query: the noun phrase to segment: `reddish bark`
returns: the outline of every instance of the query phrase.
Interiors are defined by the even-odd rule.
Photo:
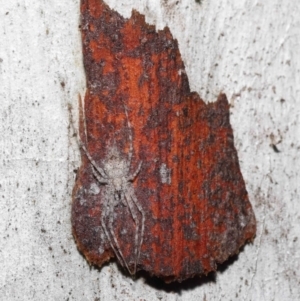
[[[157,32],[154,27],[145,23],[144,17],[134,10],[130,19],[125,19],[99,0],[81,0],[83,53],[87,84],[87,90],[80,125],[80,135],[93,159],[101,167],[113,147],[119,149],[121,158],[128,159],[132,135],[133,156],[130,167],[132,173],[142,160],[142,168],[133,183],[135,195],[145,214],[145,228],[137,270],[144,270],[167,281],[179,281],[216,270],[216,264],[239,252],[240,247],[254,238],[256,230],[255,219],[240,170],[229,119],[229,105],[225,95],[221,94],[215,103],[205,104],[196,93],[191,93],[184,67],[177,45],[168,28]],[[73,192],[72,218],[73,232],[79,249],[91,263],[100,266],[115,256],[101,223],[107,193],[105,186],[97,181],[92,171],[92,165],[82,150],[82,162]],[[114,218],[113,229],[126,262],[132,268],[136,259],[135,248],[136,223],[127,207],[121,204],[114,206]],[[86,124],[86,135],[84,131],[84,117]],[[140,212],[136,209],[136,214],[140,218]]]

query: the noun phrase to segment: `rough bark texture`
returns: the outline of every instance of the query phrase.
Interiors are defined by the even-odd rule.
[[[154,27],[145,23],[144,17],[134,10],[130,19],[125,19],[99,0],[83,0],[81,4],[83,51],[87,82],[87,90],[84,102],[84,119],[81,123],[81,138],[86,144],[89,154],[101,168],[105,169],[105,161],[112,149],[117,147],[124,162],[130,157],[131,145],[133,149],[130,172],[134,171],[141,160],[142,167],[133,184],[136,200],[142,208],[141,212],[136,208],[137,219],[142,223],[141,213],[145,214],[145,229],[137,268],[162,278],[166,281],[180,281],[215,270],[218,263],[224,262],[228,257],[236,254],[245,242],[253,239],[256,231],[255,219],[240,170],[229,119],[229,105],[225,95],[221,94],[216,102],[206,105],[195,92],[191,94],[188,81],[178,47],[168,28],[157,32]],[[116,249],[124,255],[125,261],[132,270],[136,259],[135,253],[137,224],[130,212],[130,206],[116,201],[115,194],[108,185],[103,185],[93,176],[91,163],[82,151],[83,162],[79,171],[73,194],[72,222],[74,235],[80,249],[91,263],[101,266],[104,262],[115,256],[110,242],[103,228],[103,223],[108,223],[112,215],[114,219],[111,229],[115,234],[119,245]],[[107,205],[112,203],[114,214],[110,211],[103,222],[102,218]],[[131,196],[125,192],[124,200]]]

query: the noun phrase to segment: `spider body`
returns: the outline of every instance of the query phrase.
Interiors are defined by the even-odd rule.
[[[116,256],[121,264],[126,267],[130,274],[136,274],[136,267],[140,254],[140,249],[142,244],[143,238],[145,215],[143,210],[135,194],[133,185],[132,183],[140,171],[141,167],[141,161],[134,173],[130,173],[130,169],[132,153],[132,148],[130,148],[128,159],[123,159],[116,146],[113,146],[109,152],[105,160],[102,161],[103,169],[95,162],[84,145],[81,142],[81,147],[88,158],[92,166],[92,171],[99,184],[105,186],[104,195],[104,203],[103,210],[101,214],[101,225],[108,240]],[[136,227],[135,236],[135,259],[133,271],[130,269],[125,259],[113,227],[114,217],[114,208],[121,203],[128,208]]]

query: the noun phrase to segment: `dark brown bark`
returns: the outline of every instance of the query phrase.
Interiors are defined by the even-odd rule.
[[[241,246],[254,238],[256,230],[255,219],[240,170],[229,119],[229,105],[225,95],[221,94],[215,103],[205,104],[196,93],[191,93],[188,81],[178,47],[168,28],[157,32],[154,27],[145,23],[144,17],[134,10],[130,19],[125,19],[99,0],[81,0],[83,52],[87,83],[87,89],[80,126],[80,136],[93,160],[103,169],[107,168],[112,149],[118,149],[117,158],[126,161],[133,148],[129,174],[142,162],[141,170],[130,185],[145,217],[145,229],[136,270],[144,270],[167,281],[179,281],[216,270],[216,263],[222,263],[231,256],[238,253]],[[114,242],[104,232],[102,218],[107,204],[113,202],[114,221],[112,227],[127,265],[132,271],[136,258],[136,236],[137,222],[141,221],[141,210],[134,205],[135,219],[130,211],[126,197],[118,196],[111,186],[99,182],[92,171],[92,164],[82,149],[82,163],[73,192],[72,218],[73,232],[79,249],[91,263],[99,266],[116,256],[111,246]],[[108,224],[110,213],[105,220]]]

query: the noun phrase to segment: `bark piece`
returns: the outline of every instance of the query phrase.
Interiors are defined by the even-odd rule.
[[[239,252],[240,247],[254,238],[256,230],[255,218],[240,170],[229,119],[229,105],[225,95],[221,94],[215,103],[205,104],[198,94],[190,92],[188,81],[178,47],[168,28],[157,32],[154,26],[146,24],[143,16],[134,10],[130,19],[125,19],[100,0],[81,0],[81,22],[84,64],[86,73],[87,89],[80,119],[80,136],[83,143],[82,152],[82,162],[73,192],[72,217],[73,233],[78,247],[90,263],[100,266],[112,258],[117,258],[120,264],[132,274],[142,269],[167,281],[179,281],[216,270],[216,266]]]

